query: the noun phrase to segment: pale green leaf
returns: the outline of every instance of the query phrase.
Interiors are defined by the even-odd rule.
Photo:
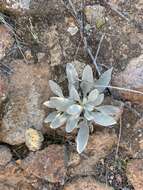
[[[91,102],[87,102],[86,106],[85,104],[85,109],[89,111],[91,111],[95,109],[95,107],[101,105],[104,99],[104,94],[99,94],[95,100]]]
[[[97,113],[93,113],[94,121],[96,124],[107,127],[108,126],[110,126],[116,124],[116,120],[112,117],[108,115],[104,114],[100,112],[95,112]]]
[[[76,140],[77,146],[77,150],[79,154],[82,153],[86,146],[88,142],[89,134],[89,128],[86,123],[86,121],[85,123],[84,121],[80,123],[79,126],[80,127],[78,133]]]
[[[103,73],[97,81],[95,81],[94,85],[97,90],[98,88],[99,92],[103,92],[105,89],[109,84],[111,80],[111,77],[113,68],[110,69]]]
[[[55,129],[65,124],[65,123],[67,119],[67,115],[65,114],[61,114],[59,113],[54,119],[51,123],[50,126],[51,128]]]
[[[73,101],[66,98],[58,97],[51,97],[49,103],[53,109],[54,108],[55,108],[60,111],[66,111],[68,107],[74,103]]]
[[[91,91],[88,96],[88,102],[92,102],[96,100],[99,94],[99,91],[96,89],[95,89]]]
[[[80,97],[77,91],[73,85],[72,84],[70,91],[70,98],[76,101],[80,102]]]
[[[69,63],[66,65],[66,73],[69,85],[69,91],[72,85],[74,85],[77,89],[79,81],[78,76],[78,74],[73,64]]]
[[[51,80],[49,80],[49,84],[51,89],[54,94],[60,97],[63,97],[63,93],[61,88],[58,84]]]
[[[77,104],[72,104],[74,105],[69,106],[66,112],[71,115],[80,115],[80,113],[81,113],[83,108],[81,108],[83,107]]]
[[[86,110],[84,114],[84,117],[89,121],[93,120],[94,119],[94,115],[93,117],[92,112]]]
[[[93,83],[94,81],[93,76],[93,72],[91,66],[88,65],[84,68],[82,76],[82,81]]]
[[[55,103],[54,105],[51,101],[47,101],[42,104],[49,108],[55,108]]]
[[[105,114],[112,116],[116,115],[116,114],[121,112],[120,108],[116,106],[108,105],[103,105],[105,106],[96,107],[96,111],[97,110]]]
[[[69,117],[69,119],[67,120],[66,127],[66,132],[69,133],[73,131],[73,128],[74,130],[77,126],[79,119],[79,117],[73,116]]]
[[[82,81],[80,85],[81,88],[83,93],[84,97],[93,89],[94,83],[89,82],[85,81]]]
[[[56,111],[51,113],[45,118],[44,122],[47,123],[51,122],[53,119],[54,121],[54,119],[57,115],[58,113]]]

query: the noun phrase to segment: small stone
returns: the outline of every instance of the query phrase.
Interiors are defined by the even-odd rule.
[[[124,71],[120,73],[120,74],[113,77],[113,85],[127,89],[135,90],[140,91],[143,93],[143,54],[138,57],[131,60]],[[140,105],[142,101],[143,103],[143,95],[141,94],[136,93],[132,92],[122,91],[116,91],[117,94],[118,92],[121,97],[134,103],[139,103]]]
[[[94,25],[98,28],[102,27],[105,23],[105,8],[102,6],[98,5],[95,5],[91,6],[86,6],[85,8],[85,12],[86,18],[89,23],[94,26]]]
[[[130,161],[127,166],[127,174],[128,178],[131,182],[135,190],[142,190],[143,186],[143,160],[141,159],[136,159],[131,161]]]
[[[10,29],[4,25],[1,24],[0,27],[0,59],[2,59],[6,54],[12,46],[14,42],[14,40],[10,32]]]
[[[81,161],[80,156],[78,153],[75,153],[71,152],[70,157],[68,163],[69,168],[70,167],[74,167],[78,165],[80,162]]]
[[[30,153],[28,157],[22,162],[21,166],[25,171],[28,174],[32,174],[32,175],[42,179],[45,180],[46,180],[52,183],[57,183],[64,184],[64,182],[66,175],[65,161],[64,159],[65,157],[64,152],[64,148],[63,146],[55,145],[49,145],[48,147],[43,150],[39,151],[38,151],[35,153]]]
[[[66,20],[67,27],[68,29],[67,30],[72,36],[76,34],[78,31],[78,27],[76,25],[75,21],[73,17],[66,17],[65,21]]]
[[[1,145],[0,146],[0,164],[1,166],[5,166],[7,163],[11,161],[12,157],[12,155],[10,149],[8,147]]]
[[[85,177],[83,178],[79,178],[75,180],[70,183],[65,185],[64,190],[112,190],[114,189],[105,184],[102,184],[98,182],[92,177]]]
[[[26,146],[30,149],[28,150],[35,151],[36,151],[40,149],[43,141],[44,139],[44,138],[41,132],[35,129],[31,128],[30,128],[26,130],[25,135],[25,140]]]

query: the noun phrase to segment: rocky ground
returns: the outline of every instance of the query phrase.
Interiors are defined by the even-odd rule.
[[[83,5],[81,0],[36,0],[1,0],[0,3],[0,190],[114,190],[143,190],[143,94],[125,90],[130,89],[143,92],[143,4],[142,0],[111,0],[107,1],[101,0],[85,0]],[[66,63],[72,62],[78,70],[79,75],[85,65],[89,64],[95,69],[91,59],[83,42],[81,27],[79,20],[84,22],[84,35],[87,39],[88,45],[94,56],[96,54],[101,38],[103,38],[97,60],[99,67],[101,73],[113,66],[112,85],[124,88],[124,90],[111,89],[106,95],[106,100],[112,104],[119,104],[121,110],[119,123],[114,128],[110,129],[95,126],[94,132],[91,134],[88,145],[85,151],[80,156],[76,151],[74,138],[75,134],[67,135],[62,128],[55,131],[51,130],[48,125],[43,124],[44,117],[49,111],[43,106],[43,102],[47,100],[52,95],[48,83],[48,79],[53,79],[60,83],[66,94],[66,84],[65,67]],[[38,144],[34,144],[35,137],[38,141]]]

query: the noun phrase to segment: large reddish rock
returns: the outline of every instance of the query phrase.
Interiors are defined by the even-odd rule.
[[[70,183],[65,185],[64,190],[113,190],[113,188],[108,186],[109,185],[103,184],[102,184],[98,182],[92,177],[86,177],[82,178],[79,178],[75,180]]]
[[[143,159],[137,159],[130,161],[127,166],[127,175],[129,179],[134,187],[135,190],[142,190],[143,186]]]
[[[39,130],[43,127],[43,121],[45,117],[43,102],[50,98],[51,92],[49,88],[48,81],[51,77],[51,73],[50,68],[46,61],[40,63],[36,65],[28,65],[22,60],[17,60],[13,62],[12,61],[11,66],[13,70],[13,74],[11,74],[9,78],[8,89],[8,100],[6,106],[5,113],[2,120],[0,136],[0,140],[6,143],[13,145],[23,143],[25,142],[25,133],[26,129],[32,126]]]
[[[0,190],[39,190],[41,183],[38,179],[32,176],[26,176],[24,171],[21,169],[19,165],[13,162],[10,162],[7,166],[0,169]],[[42,190],[42,187],[41,188]]]
[[[49,145],[48,147],[43,150],[39,151],[38,151],[35,153],[30,153],[28,157],[22,161],[21,166],[23,169],[27,174],[28,175],[32,174],[34,176],[38,178],[46,180],[52,183],[57,183],[64,184],[64,181],[66,176],[65,157],[64,147],[59,145]]]
[[[120,87],[121,87],[134,90],[141,91],[142,93],[142,94],[134,93],[135,92],[119,91],[115,91],[120,93],[118,94],[123,98],[132,102],[138,103],[141,104],[143,102],[143,54],[138,57],[131,60],[127,66],[125,70],[118,75],[113,77],[113,85]]]
[[[100,159],[105,157],[109,153],[112,148],[112,146],[116,144],[117,142],[117,137],[115,133],[113,132],[109,132],[108,130],[104,130],[100,132],[96,132],[95,134],[91,135],[89,139],[88,144],[83,154],[82,154],[79,159],[78,153],[71,154],[69,165],[70,166],[68,170],[70,176],[79,175],[87,175],[93,173],[94,173],[94,167]]]

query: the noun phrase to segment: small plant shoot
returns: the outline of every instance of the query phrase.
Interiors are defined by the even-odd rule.
[[[73,65],[70,63],[66,65],[66,73],[68,81],[69,97],[64,97],[61,87],[55,82],[50,80],[49,84],[52,91],[56,96],[55,97],[51,97],[49,101],[44,102],[44,105],[50,108],[55,109],[55,111],[49,114],[45,119],[45,123],[50,123],[50,127],[53,129],[56,129],[64,125],[65,125],[65,129],[67,133],[71,133],[75,128],[78,132],[76,139],[77,149],[78,153],[82,153],[84,150],[88,142],[91,127],[95,124],[100,125],[106,127],[111,126],[117,123],[115,116],[114,118],[115,113],[119,112],[119,108],[115,106],[109,105],[102,105],[104,100],[104,93],[103,93],[105,89],[109,84],[111,80],[112,68],[103,73],[99,79],[94,79],[92,68],[88,65],[84,68],[81,79],[79,78],[76,70]]]

